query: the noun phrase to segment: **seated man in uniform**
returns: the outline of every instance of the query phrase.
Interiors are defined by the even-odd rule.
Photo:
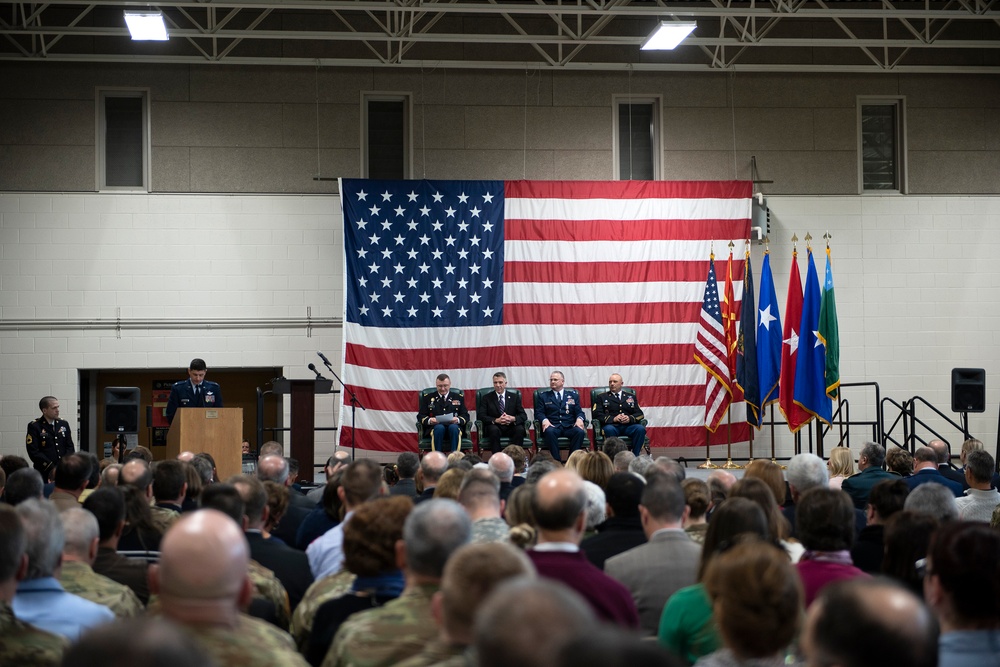
[[[586,435],[584,428],[584,414],[580,404],[579,394],[575,390],[569,389],[564,390],[564,373],[554,370],[550,375],[550,390],[541,393],[539,397],[541,404],[533,406],[537,417],[541,423],[545,443],[556,462],[560,460],[558,445],[558,437],[564,436],[570,439],[570,454],[583,446],[583,442]]]
[[[432,450],[446,452],[460,449],[462,435],[469,421],[469,414],[465,406],[461,392],[451,390],[451,379],[446,373],[437,375],[436,382],[437,393],[422,395],[417,418],[424,430],[424,435],[431,434]]]
[[[168,424],[172,422],[177,409],[193,407],[204,408],[223,408],[223,401],[219,384],[204,379],[207,373],[207,366],[204,360],[195,357],[190,363],[188,371],[189,379],[184,381],[177,382],[172,386],[165,414]]]
[[[595,428],[601,428],[606,438],[625,436],[631,440],[633,454],[637,456],[641,453],[645,440],[646,427],[640,423],[644,417],[635,395],[622,392],[623,382],[622,375],[615,373],[609,377],[609,391],[599,395],[593,409]]]

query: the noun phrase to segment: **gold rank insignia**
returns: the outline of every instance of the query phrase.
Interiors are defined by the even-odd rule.
[[[33,439],[32,437],[29,433],[26,437],[26,444],[30,445],[31,443],[32,445]]]

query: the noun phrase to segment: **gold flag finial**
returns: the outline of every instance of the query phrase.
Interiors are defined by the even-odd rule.
[[[812,248],[811,247],[811,242],[812,238],[811,233],[807,232],[804,238],[804,242],[805,241],[807,246],[807,250],[811,252]]]
[[[769,254],[769,236],[765,236],[764,240],[765,250],[765,254]]]
[[[824,234],[823,238],[825,239],[826,243],[826,247],[829,251],[830,245],[830,241],[832,238],[832,234],[828,231]]]
[[[732,251],[732,250],[735,246],[734,242],[731,239],[728,244],[730,251]]]

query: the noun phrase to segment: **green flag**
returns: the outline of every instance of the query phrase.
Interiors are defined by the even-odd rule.
[[[840,378],[839,365],[840,358],[839,351],[839,333],[831,265],[830,248],[826,248],[827,255],[825,281],[821,301],[818,329],[818,337],[825,346],[825,380],[827,396],[832,399],[837,399],[839,395]]]

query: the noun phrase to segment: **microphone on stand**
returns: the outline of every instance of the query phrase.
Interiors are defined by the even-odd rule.
[[[332,365],[331,364],[327,357],[321,352],[317,352],[318,355],[324,363],[328,366]]]
[[[325,377],[320,374],[316,367],[313,363],[309,363],[308,366],[309,370],[313,371],[315,374],[317,379],[326,379]]]

